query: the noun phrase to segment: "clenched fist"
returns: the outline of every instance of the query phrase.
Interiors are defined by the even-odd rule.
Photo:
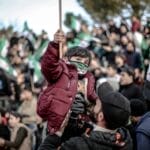
[[[65,44],[63,43],[67,40],[66,39],[64,32],[60,30],[58,30],[54,35],[54,42],[56,43],[60,43]]]

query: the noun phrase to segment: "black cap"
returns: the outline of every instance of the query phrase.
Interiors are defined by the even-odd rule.
[[[102,103],[102,107],[105,120],[106,120],[107,126],[110,129],[115,129],[126,125],[128,122],[129,117],[131,112],[130,108],[130,104],[129,100],[120,93],[114,91],[110,88],[111,86],[107,84],[108,89],[107,90],[106,85],[104,89],[103,89],[101,85],[99,86],[98,91],[98,95]],[[99,91],[104,91],[104,93],[101,92]],[[103,86],[104,88],[104,85]]]

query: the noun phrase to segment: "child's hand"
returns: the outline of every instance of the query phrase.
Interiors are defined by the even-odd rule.
[[[82,92],[80,93],[85,94],[85,83],[82,81],[78,81],[78,89],[77,87],[78,92]]]
[[[54,42],[58,44],[58,43],[62,43],[63,44],[65,42],[66,38],[64,32],[60,30],[58,30],[54,35]]]

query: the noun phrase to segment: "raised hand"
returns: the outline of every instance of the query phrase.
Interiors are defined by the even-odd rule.
[[[58,30],[54,35],[54,42],[56,43],[60,43],[64,44],[66,40],[66,38],[64,32],[62,30]]]

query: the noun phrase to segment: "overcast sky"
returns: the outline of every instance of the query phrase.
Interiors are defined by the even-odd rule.
[[[0,0],[0,27],[3,25],[7,25],[10,23],[16,24],[16,28],[19,28],[23,23],[26,19],[28,21],[29,27],[31,27],[35,32],[40,33],[41,30],[44,29],[48,32],[50,37],[58,28],[58,4],[59,0]],[[62,13],[64,17],[65,12],[69,12],[71,11],[75,13],[76,14],[80,14],[89,20],[90,18],[85,12],[79,5],[76,1],[77,0],[62,0]],[[64,30],[67,30],[65,29],[67,28],[63,27]]]

